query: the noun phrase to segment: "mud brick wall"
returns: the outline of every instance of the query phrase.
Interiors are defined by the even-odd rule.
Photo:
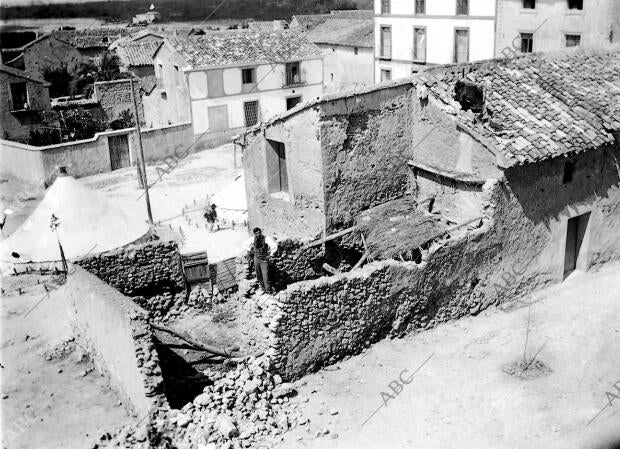
[[[185,289],[184,275],[181,263],[181,258],[176,242],[162,242],[158,241],[139,245],[133,245],[117,250],[86,258],[76,262],[77,264],[115,288],[125,295],[151,297],[168,292],[173,295]]]
[[[163,379],[158,356],[154,345],[152,329],[148,323],[148,314],[131,300],[83,269],[77,267],[64,287],[67,303],[78,342],[91,356],[98,370],[108,378],[112,387],[117,393],[128,410],[140,417],[144,417],[154,407],[161,406],[167,403],[163,391]]]
[[[408,188],[408,173],[407,162],[412,156],[414,120],[412,92],[409,85],[402,85],[389,89],[373,91],[358,97],[345,97],[322,105],[321,128],[321,145],[324,151],[323,162],[326,226],[328,231],[349,226],[359,212],[402,196]]]
[[[116,80],[114,81],[98,82],[94,84],[95,95],[106,114],[109,121],[116,120],[123,111],[128,109],[133,115],[134,107],[131,95],[130,83],[129,80]],[[140,82],[133,82],[134,94],[137,105],[139,119],[141,124],[145,123],[144,110],[142,102],[142,96],[140,92]]]

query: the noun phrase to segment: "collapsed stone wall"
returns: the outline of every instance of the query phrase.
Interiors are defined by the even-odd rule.
[[[144,244],[132,245],[116,250],[85,258],[76,262],[77,264],[118,290],[123,294],[131,297],[141,306],[151,313],[153,317],[163,317],[185,306],[186,301],[185,282],[181,259],[177,244],[171,241],[167,242],[156,241]]]
[[[63,288],[77,339],[84,350],[90,354],[98,370],[107,376],[111,386],[117,393],[128,410],[141,417],[146,416],[152,408],[167,404],[163,390],[163,379],[158,356],[154,343],[152,330],[148,322],[148,314],[128,298],[96,277],[77,266],[75,271]]]
[[[291,285],[276,298],[280,310],[271,326],[274,332],[273,355],[275,368],[287,379],[294,379],[340,359],[347,355],[359,353],[364,347],[385,337],[430,328],[440,323],[478,312],[500,299],[496,294],[484,273],[491,262],[496,261],[501,247],[487,245],[489,229],[486,225],[461,237],[434,244],[428,259],[420,265],[410,262],[384,261],[372,263],[360,270],[332,277],[326,277]]]
[[[287,378],[295,378],[361,350],[366,345],[385,337],[429,328],[443,322],[470,314],[476,314],[490,305],[518,299],[537,289],[563,280],[566,276],[565,265],[568,220],[580,217],[587,217],[576,268],[586,271],[606,262],[620,259],[620,148],[614,147],[572,156],[564,160],[555,159],[532,165],[512,168],[506,171],[507,182],[489,179],[483,188],[482,211],[486,218],[483,227],[433,244],[426,259],[421,263],[388,261],[376,262],[353,272],[292,284],[277,296],[277,310],[270,328],[275,333],[272,349],[276,368]],[[574,164],[573,181],[563,183],[566,163]]]
[[[288,285],[301,281],[315,279],[327,274],[322,266],[325,262],[333,267],[346,272],[360,259],[362,250],[360,242],[359,247],[355,245],[355,237],[348,236],[333,241],[327,242],[325,250],[321,245],[303,249],[304,243],[293,239],[284,239],[278,242],[278,249],[270,259],[270,268],[275,288],[279,290],[284,288]],[[253,272],[253,261],[239,256],[236,261],[236,274],[238,282],[251,277]]]

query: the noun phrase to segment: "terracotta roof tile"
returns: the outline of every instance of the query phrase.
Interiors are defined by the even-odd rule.
[[[620,131],[620,51],[617,47],[604,50],[577,50],[555,55],[539,54],[512,59],[432,69],[419,75],[433,94],[448,106],[454,106],[454,85],[464,70],[469,72],[467,78],[485,87],[485,102],[482,120],[477,120],[474,129],[483,135],[490,134],[498,149],[508,160],[508,164],[533,162],[569,153],[592,149],[614,141],[612,133]],[[457,118],[462,121],[470,120],[472,113],[458,110]],[[490,116],[498,129],[490,126]]]
[[[128,28],[99,28],[97,29],[65,30],[61,31],[53,31],[52,35],[56,37],[72,44],[77,48],[107,48],[115,41],[131,34],[132,30]]]
[[[203,35],[183,38],[169,38],[168,42],[187,62],[193,68],[247,64],[270,63],[301,60],[321,57],[321,51],[317,46],[293,31],[276,31],[267,33],[247,32],[229,32],[214,32]]]
[[[304,35],[310,41],[317,44],[330,44],[370,48],[374,48],[374,20],[332,19],[326,21]]]
[[[119,57],[123,63],[129,66],[153,66],[153,60],[152,58],[155,51],[160,46],[161,42],[155,41],[148,41],[144,42],[127,42],[119,43],[116,50]]]

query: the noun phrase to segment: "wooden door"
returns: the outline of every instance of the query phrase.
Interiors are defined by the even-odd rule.
[[[578,217],[574,217],[569,219],[567,223],[567,230],[565,251],[564,268],[564,274],[568,273],[572,271],[576,268],[577,257],[578,253],[577,243],[578,233]]]
[[[108,142],[111,165],[111,170],[114,170],[130,166],[130,157],[129,150],[128,135],[108,136]]]
[[[285,147],[284,143],[278,143],[276,151],[277,151],[278,157],[279,176],[280,192],[288,192],[288,183],[286,161]]]

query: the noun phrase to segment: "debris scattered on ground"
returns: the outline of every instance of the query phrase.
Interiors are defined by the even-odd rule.
[[[304,425],[309,421],[297,409],[297,404],[289,402],[289,398],[297,394],[295,388],[291,383],[281,383],[280,376],[270,374],[270,361],[265,355],[257,358],[251,357],[246,362],[239,364],[236,368],[225,373],[212,369],[205,370],[204,373],[212,383],[204,388],[203,392],[180,410],[160,409],[154,411],[148,422],[136,427],[127,426],[118,430],[114,436],[107,434],[101,436],[97,447],[160,448],[172,446],[187,449],[197,447],[238,448],[258,447],[260,443],[268,446],[286,431],[299,425]],[[145,427],[148,434],[148,443],[145,436]]]
[[[520,360],[502,368],[504,372],[512,376],[527,380],[530,380],[549,375],[552,371],[545,363],[539,360],[535,360],[527,362],[523,360]]]

